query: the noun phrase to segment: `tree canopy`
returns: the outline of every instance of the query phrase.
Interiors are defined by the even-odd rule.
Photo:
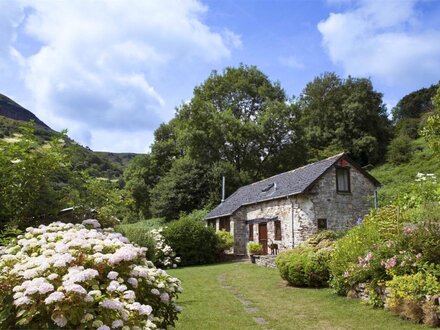
[[[374,90],[371,81],[367,79],[350,77],[343,79],[334,73],[325,73],[307,84],[300,97],[298,102],[301,113],[301,124],[304,130],[304,139],[311,154],[311,159],[319,159],[339,151],[347,151],[351,153],[352,157],[362,165],[374,164],[383,159],[391,134],[391,126],[387,116],[386,108],[382,100],[382,94]]]

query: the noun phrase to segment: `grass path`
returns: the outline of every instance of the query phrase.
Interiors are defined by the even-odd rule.
[[[196,330],[201,329],[213,330],[246,329],[378,329],[425,329],[425,327],[403,321],[386,311],[365,306],[358,301],[336,296],[328,289],[306,289],[287,287],[280,278],[277,270],[264,268],[245,263],[225,263],[215,265],[192,267],[170,270],[169,273],[181,279],[184,290],[178,302],[184,309],[176,325],[176,329]]]

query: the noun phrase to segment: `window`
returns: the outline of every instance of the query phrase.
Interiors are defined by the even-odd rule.
[[[318,218],[317,223],[318,230],[326,230],[327,228],[327,219],[319,219]]]
[[[282,239],[281,230],[281,221],[276,221],[274,222],[275,232],[275,240],[280,240]]]
[[[349,168],[341,167],[337,167],[336,170],[336,178],[337,192],[350,192],[350,175]]]
[[[253,224],[249,224],[248,227],[249,232],[248,236],[248,240],[251,241],[253,241],[254,240],[253,235]]]
[[[224,230],[228,232],[230,232],[230,220],[227,218],[222,218],[224,219],[220,219],[220,228],[218,229],[223,230]]]
[[[216,219],[211,219],[209,220],[208,221],[208,226],[213,227],[215,230],[216,226]]]

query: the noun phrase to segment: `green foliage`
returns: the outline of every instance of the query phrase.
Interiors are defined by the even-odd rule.
[[[300,246],[291,250],[283,251],[277,256],[276,263],[282,278],[288,281],[290,285],[297,286],[318,287],[327,286],[329,278],[329,263],[332,247],[337,239],[343,236],[344,232],[337,232],[329,230],[324,230],[314,234],[305,242]]]
[[[178,257],[180,257],[182,266],[201,264],[207,264],[216,261],[218,257],[217,252],[218,252],[217,237],[213,228],[204,226],[206,225],[202,221],[187,219],[183,218],[171,223],[164,229],[163,233],[166,243],[172,247]]]
[[[225,250],[229,250],[234,244],[234,239],[232,235],[228,232],[224,230],[221,230],[216,232],[217,240],[217,244],[219,252],[219,253],[223,253]]]
[[[378,192],[380,206],[388,205],[405,194],[409,193],[412,188],[412,184],[418,172],[435,174],[440,179],[440,170],[438,158],[434,156],[432,152],[428,147],[426,141],[422,138],[420,138],[411,142],[411,156],[408,162],[397,165],[389,163],[384,164],[373,169],[370,173],[381,182],[382,185]]]
[[[436,327],[439,324],[437,315],[440,311],[439,307],[426,300],[426,297],[437,296],[440,294],[440,283],[438,278],[429,273],[418,272],[418,273],[410,275],[395,276],[392,280],[387,282],[387,286],[391,289],[391,293],[387,300],[388,308],[396,314],[402,317],[402,318],[410,320],[416,323],[423,322]]]
[[[151,233],[152,229],[159,229],[164,223],[163,219],[157,218],[155,219],[150,219],[142,221],[137,223],[129,224],[121,224],[116,226],[115,229],[129,239],[131,242],[143,247],[147,247],[146,255],[148,259],[155,263],[155,259],[156,251],[155,247],[156,245],[155,239]]]
[[[66,137],[64,133],[55,136],[47,143],[41,146],[34,134],[34,128],[31,123],[21,128],[22,133],[9,140],[0,140],[0,206],[0,228],[8,222],[12,222],[19,226],[24,227],[36,221],[52,219],[63,206],[61,197],[66,193],[60,179],[68,175],[70,162],[68,153],[64,147]]]
[[[428,88],[423,88],[419,90],[413,92],[403,97],[392,110],[393,120],[395,122],[409,118],[419,118],[425,113],[433,111],[434,107],[432,101],[432,99],[436,92],[438,85],[433,85]]]
[[[331,281],[331,285],[336,292],[340,294],[345,294],[354,284],[370,280],[374,277],[380,279],[386,277],[385,269],[380,264],[381,260],[376,254],[374,247],[393,239],[401,233],[401,224],[399,223],[398,210],[396,207],[388,206],[373,212],[366,216],[362,224],[353,228],[342,238],[335,243],[334,248],[329,266],[332,276]],[[363,263],[359,257],[367,261]]]
[[[247,244],[247,248],[250,254],[254,255],[258,255],[262,253],[263,250],[263,246],[260,244],[256,242],[250,242]]]
[[[306,246],[302,246],[293,249],[281,252],[276,259],[276,264],[282,278],[286,280],[290,285],[295,286],[319,287],[326,286],[329,279],[329,275],[328,262],[330,258],[330,249],[326,248],[317,250]]]
[[[411,158],[412,154],[412,143],[411,145],[412,140],[406,135],[400,135],[391,141],[388,147],[387,155],[387,159],[391,164],[398,165],[403,163],[407,163]]]
[[[330,151],[341,150],[349,151],[355,160],[362,165],[375,164],[382,160],[389,140],[391,136],[391,128],[382,99],[382,94],[375,91],[370,80],[350,77],[342,79],[334,73],[327,73],[316,78],[311,82],[307,84],[299,100],[299,106],[301,110],[300,120],[304,131],[304,136],[308,149],[312,150],[311,159],[320,159]]]
[[[17,238],[18,235],[22,234],[22,231],[13,226],[6,226],[0,233],[0,246],[5,246],[16,242]]]
[[[428,144],[433,151],[437,158],[440,157],[440,84],[436,93],[437,94],[433,97],[432,101],[435,107],[435,111],[428,118],[424,127],[421,132],[421,135],[424,136],[428,143]]]
[[[194,89],[194,95],[191,101],[178,109],[176,125],[178,129],[178,140],[187,151],[190,157],[206,164],[211,164],[221,161],[226,161],[232,164],[238,172],[247,172],[255,179],[278,173],[283,168],[295,166],[291,163],[302,150],[298,140],[299,127],[296,120],[297,108],[287,103],[288,99],[284,91],[278,84],[270,82],[267,76],[253,66],[241,65],[237,68],[228,67],[220,74],[214,70],[204,83]]]
[[[168,173],[162,177],[157,184],[151,191],[151,211],[153,216],[158,217],[163,217],[169,219],[178,219],[180,212],[189,212],[195,209],[201,209],[208,199],[206,193],[209,189],[207,177],[207,167],[189,158],[181,158],[176,160]]]

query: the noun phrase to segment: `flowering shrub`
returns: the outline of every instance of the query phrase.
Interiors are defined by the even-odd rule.
[[[152,236],[155,243],[154,250],[154,262],[157,267],[168,268],[172,267],[176,268],[178,263],[180,263],[180,257],[177,257],[176,254],[170,246],[165,243],[165,239],[163,235],[162,236],[163,228],[157,229],[152,229],[149,234]]]
[[[427,324],[435,326],[439,324],[438,319],[440,315],[440,310],[438,306],[430,301],[432,296],[437,297],[440,293],[440,283],[436,277],[429,273],[419,272],[412,275],[395,276],[392,280],[387,282],[387,286],[392,290],[387,300],[387,305],[389,309],[401,317],[418,323],[422,321]]]
[[[173,325],[179,312],[179,308],[174,301],[181,290],[179,280],[171,277],[163,270],[155,268],[152,263],[145,258],[145,248],[134,246],[124,237],[110,229],[100,230],[97,220],[89,220],[83,225],[66,224],[58,222],[36,228],[27,228],[26,233],[19,236],[17,242],[0,248],[0,286],[2,294],[0,298],[0,324],[6,328],[48,328],[56,326],[63,328],[95,328],[102,330],[113,328],[132,329],[147,329],[164,328],[168,325]]]

